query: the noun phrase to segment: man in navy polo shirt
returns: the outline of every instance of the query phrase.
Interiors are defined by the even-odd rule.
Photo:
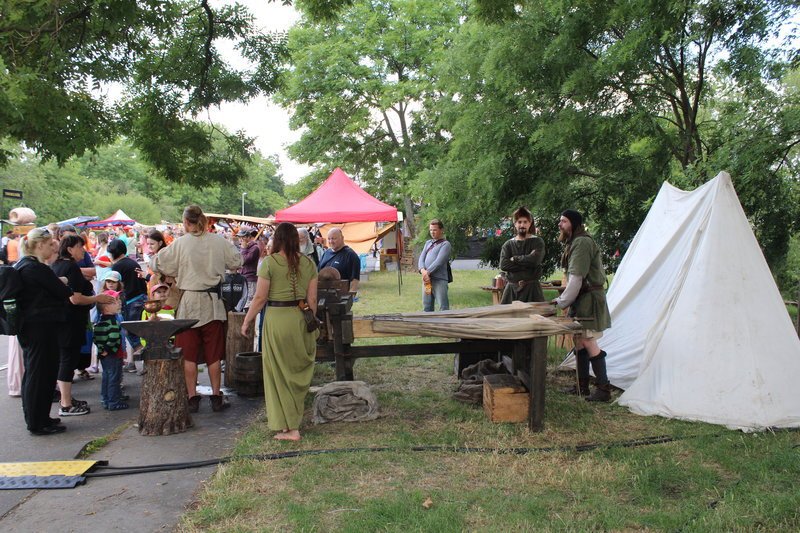
[[[345,245],[343,234],[340,228],[333,228],[328,232],[327,239],[330,247],[324,252],[318,266],[318,271],[328,266],[335,268],[341,274],[341,279],[350,281],[350,292],[357,292],[360,276],[360,270],[361,264],[359,256],[350,247]]]

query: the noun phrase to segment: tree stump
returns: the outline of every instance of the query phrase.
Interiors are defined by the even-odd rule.
[[[228,313],[226,340],[225,368],[223,385],[228,388],[237,389],[234,376],[236,368],[236,354],[243,352],[252,352],[254,344],[254,332],[257,325],[257,320],[254,328],[251,328],[250,333],[247,337],[241,336],[241,327],[247,313],[240,313],[232,311]]]
[[[184,377],[183,358],[172,360],[168,359],[148,360],[144,361],[145,374],[142,386],[139,419],[139,433],[146,436],[154,436],[167,435],[184,432],[193,425],[188,409],[188,396]]]

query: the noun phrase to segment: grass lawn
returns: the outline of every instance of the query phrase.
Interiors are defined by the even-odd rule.
[[[544,433],[530,434],[525,424],[491,424],[481,409],[456,402],[450,396],[456,385],[452,356],[385,357],[360,360],[354,366],[355,377],[368,383],[379,399],[382,417],[372,422],[314,425],[305,420],[301,443],[274,442],[261,414],[237,445],[234,453],[242,458],[221,467],[180,523],[179,531],[243,532],[248,531],[493,531],[586,530],[721,531],[740,530],[793,531],[800,529],[800,432],[745,434],[717,426],[635,415],[616,405],[595,405],[558,392],[571,378],[555,371],[564,351],[550,348]],[[420,310],[421,292],[418,276],[408,274],[398,296],[396,273],[371,273],[353,310],[356,315]],[[451,308],[460,308],[490,304],[490,294],[480,290],[496,271],[457,271],[450,289]],[[256,460],[245,456],[295,450],[328,450],[332,451],[276,460]],[[330,364],[317,366],[313,385],[321,385],[334,379]],[[630,447],[623,444],[654,435],[673,439],[664,443]],[[367,447],[391,447],[390,451],[352,450]],[[602,445],[582,452],[577,446],[588,444]],[[414,451],[413,446],[443,447]],[[307,397],[307,419],[313,397]],[[464,447],[489,449],[477,453]]]

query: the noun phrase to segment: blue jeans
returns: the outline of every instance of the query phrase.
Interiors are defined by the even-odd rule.
[[[449,309],[448,291],[448,283],[446,279],[431,278],[432,291],[431,295],[425,294],[424,283],[422,288],[423,298],[423,311],[428,312],[434,311],[434,306],[435,302],[438,302],[440,311],[447,310]]]
[[[123,317],[125,321],[137,321],[142,320],[142,313],[144,309],[145,298],[141,298],[131,303],[126,303],[123,310]],[[141,346],[141,342],[139,337],[125,330],[124,331],[132,349],[135,350]]]
[[[124,359],[113,356],[107,356],[101,360],[102,370],[101,395],[101,402],[105,408],[109,408],[114,407],[121,402],[121,390],[122,370]]]

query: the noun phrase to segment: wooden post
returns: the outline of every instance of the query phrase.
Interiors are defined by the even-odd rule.
[[[534,432],[538,432],[543,431],[544,427],[545,389],[545,384],[547,357],[547,337],[542,337],[538,338],[534,338],[531,342],[530,372],[531,388],[530,386],[529,425],[529,429]]]
[[[146,436],[168,435],[183,432],[193,425],[188,409],[188,395],[184,378],[183,358],[173,359],[144,360],[145,373],[142,387],[139,416],[139,433]]]
[[[226,340],[225,364],[224,381],[224,387],[236,389],[236,385],[234,375],[236,368],[236,354],[243,352],[252,352],[254,344],[254,327],[247,337],[241,336],[241,326],[247,313],[231,312],[228,313]]]

